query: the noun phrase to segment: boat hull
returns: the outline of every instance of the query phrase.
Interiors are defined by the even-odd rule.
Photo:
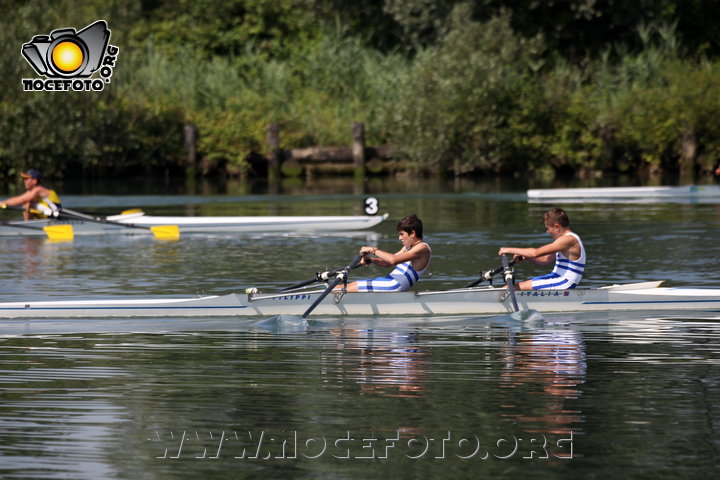
[[[27,301],[0,303],[0,318],[82,318],[105,317],[202,317],[225,316],[248,317],[284,315],[300,315],[321,295],[322,289],[298,293],[278,294],[239,294],[177,299],[116,299],[65,301]],[[521,309],[531,309],[546,313],[559,312],[654,310],[687,310],[720,311],[720,289],[678,288],[665,288],[640,284],[598,288],[580,288],[572,290],[517,291],[517,300]],[[513,311],[506,289],[485,287],[442,291],[387,293],[331,293],[317,306],[311,315],[345,316],[408,315],[482,315],[505,314]]]
[[[373,216],[282,216],[213,217],[171,217],[147,216],[141,215],[122,215],[107,217],[114,222],[130,224],[127,226],[80,220],[56,220],[44,219],[40,220],[9,222],[2,225],[0,236],[24,236],[46,237],[46,233],[41,229],[47,226],[60,225],[71,225],[75,236],[116,234],[129,235],[153,235],[146,227],[169,225],[178,225],[181,234],[194,233],[262,233],[285,232],[326,232],[363,230],[374,227],[387,218],[388,214]],[[140,226],[144,228],[136,228],[129,225]]]
[[[694,186],[667,186],[645,187],[609,187],[554,189],[531,189],[527,191],[527,196],[530,201],[549,200],[576,200],[591,201],[621,199],[668,200],[676,199],[699,200],[720,200],[720,185],[704,185]]]

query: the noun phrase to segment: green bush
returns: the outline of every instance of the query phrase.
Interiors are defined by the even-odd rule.
[[[542,52],[542,43],[538,39],[528,40],[517,37],[510,27],[508,14],[495,18],[486,23],[472,22],[468,3],[454,8],[449,29],[439,45],[420,52],[414,62],[412,71],[402,86],[400,96],[394,107],[394,124],[387,126],[396,151],[409,162],[417,167],[452,171],[457,174],[478,169],[497,171],[512,168],[517,150],[523,150],[521,143],[516,141],[512,125],[513,118],[522,114],[522,98],[534,89],[536,81],[532,74],[532,67]]]
[[[546,175],[559,171],[590,173],[661,168],[673,171],[681,167],[709,172],[720,157],[720,134],[714,126],[720,110],[718,61],[695,52],[683,52],[676,25],[640,26],[633,42],[598,51],[595,42],[555,49],[562,35],[526,37],[517,32],[547,32],[558,27],[542,15],[536,29],[528,11],[550,12],[535,1],[527,12],[523,1],[506,3],[516,11],[499,12],[494,2],[437,2],[430,0],[371,2],[367,11],[357,6],[347,15],[339,0],[231,0],[227,2],[90,0],[79,6],[69,0],[57,0],[51,9],[31,0],[16,2],[0,0],[0,14],[13,20],[0,29],[0,41],[13,47],[0,51],[0,130],[0,176],[16,180],[17,171],[36,166],[52,176],[126,174],[155,171],[181,173],[185,170],[184,124],[197,125],[200,175],[222,171],[234,176],[252,174],[249,159],[265,153],[267,129],[270,123],[280,124],[282,148],[349,144],[351,122],[364,121],[369,145],[389,144],[404,168],[438,172],[497,172]],[[122,46],[111,82],[102,93],[22,93],[21,78],[35,75],[19,53],[20,43],[65,25],[80,28],[101,17],[109,21],[113,44]],[[562,22],[568,29],[580,29],[586,20],[580,9]],[[611,12],[593,2],[593,18],[608,20]],[[600,39],[604,23],[599,22],[586,38]],[[661,18],[671,18],[677,3],[669,0]],[[641,22],[646,8],[633,7],[633,21]],[[704,44],[695,31],[693,45]]]

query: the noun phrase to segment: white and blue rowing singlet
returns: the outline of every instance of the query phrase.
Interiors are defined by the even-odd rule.
[[[430,257],[426,266],[422,270],[416,271],[413,267],[411,261],[406,262],[396,265],[394,269],[388,276],[365,280],[358,280],[358,292],[399,292],[409,290],[426,271],[430,263],[432,253],[430,250]],[[428,244],[424,242],[430,249]]]
[[[581,253],[579,259],[575,261],[569,259],[560,252],[556,252],[555,266],[551,273],[545,275],[532,278],[532,290],[549,289],[570,289],[574,288],[579,284],[585,269],[586,257],[586,253],[580,237],[576,234],[572,232],[566,233],[576,238],[580,246]]]

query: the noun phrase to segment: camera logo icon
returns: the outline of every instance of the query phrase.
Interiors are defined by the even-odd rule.
[[[24,90],[103,90],[103,81],[98,79],[90,82],[89,78],[98,70],[105,83],[109,83],[119,49],[109,44],[110,34],[107,24],[104,20],[99,20],[79,31],[72,28],[63,28],[54,30],[48,35],[35,35],[30,42],[22,45],[21,53],[38,75],[57,80],[23,79]]]

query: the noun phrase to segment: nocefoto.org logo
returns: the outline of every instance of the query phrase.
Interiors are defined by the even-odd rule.
[[[30,42],[23,44],[21,53],[38,75],[46,78],[22,78],[23,91],[103,91],[105,84],[110,83],[119,48],[109,44],[110,32],[104,20],[99,20],[79,31],[72,28],[55,29],[49,35],[35,35]],[[98,70],[100,78],[90,78]]]

